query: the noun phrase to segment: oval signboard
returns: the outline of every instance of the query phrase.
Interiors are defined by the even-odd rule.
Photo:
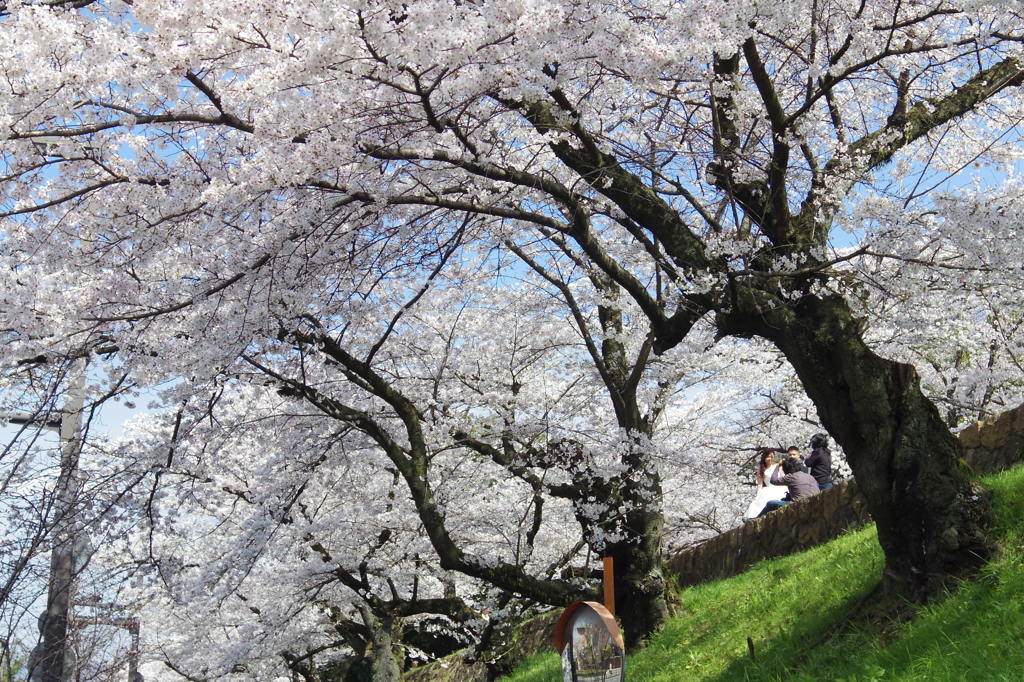
[[[563,682],[624,682],[625,663],[624,644],[620,629],[611,613],[599,602],[575,602],[569,606],[559,619],[554,632],[554,644],[562,659]]]

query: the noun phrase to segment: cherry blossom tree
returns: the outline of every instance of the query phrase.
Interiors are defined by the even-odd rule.
[[[686,442],[687,429],[671,429],[665,442],[651,425],[643,448],[644,470],[627,462],[641,450],[600,396],[604,383],[576,328],[561,317],[562,305],[537,280],[531,290],[506,281],[477,292],[473,273],[461,270],[458,289],[439,282],[410,309],[380,352],[373,384],[340,374],[321,354],[345,357],[341,346],[316,348],[292,342],[246,356],[248,369],[216,380],[207,392],[183,384],[174,390],[187,404],[158,422],[139,425],[137,436],[121,445],[125,452],[149,452],[152,459],[138,465],[150,494],[135,494],[133,517],[143,522],[124,550],[162,586],[152,620],[177,624],[161,655],[176,669],[193,677],[227,674],[242,664],[252,672],[276,664],[283,650],[290,667],[311,674],[316,660],[353,647],[354,632],[373,641],[374,665],[399,637],[402,619],[426,612],[461,620],[489,603],[479,597],[480,581],[548,604],[590,596],[592,559],[612,547],[639,543],[630,516],[661,515],[662,499],[628,501],[631,479],[665,478],[687,506],[715,496],[713,485],[686,485],[695,444]],[[674,376],[696,374],[675,352],[651,363],[658,381],[638,381],[634,403],[678,410],[678,400],[665,396]],[[422,478],[410,482],[399,466],[418,449],[424,450]],[[626,593],[664,608],[664,585],[658,591]],[[656,547],[660,571],[661,526],[638,538]],[[645,344],[619,328],[616,349]],[[577,282],[570,298],[581,312],[589,294]],[[460,597],[446,595],[453,571],[459,572]],[[196,639],[224,651],[213,665],[207,647],[195,648]],[[415,420],[389,403],[413,405]],[[509,605],[501,593],[490,607]],[[180,557],[204,557],[185,567]],[[500,329],[492,325],[496,313],[506,322]],[[585,316],[599,324],[599,310]],[[458,552],[447,560],[438,549]]]
[[[1020,399],[1020,280],[1012,264],[1012,242],[1016,240],[1016,229],[1005,217],[1013,212],[1019,199],[1018,180],[994,189],[975,188],[974,194],[943,198],[945,221],[941,231],[951,236],[949,244],[931,240],[917,246],[930,255],[925,260],[910,251],[900,260],[872,259],[862,264],[869,280],[885,285],[873,287],[862,309],[869,328],[867,335],[885,354],[919,366],[926,391],[940,407],[950,428],[958,428],[1016,405]],[[977,215],[995,214],[982,224],[978,224]],[[927,222],[935,219],[925,214],[917,219]],[[975,239],[979,243],[972,249],[967,243]]]
[[[122,527],[132,531],[107,550],[107,562],[137,566],[141,581],[133,590],[143,622],[162,624],[147,636],[147,655],[187,678],[299,676],[308,680],[331,678],[328,671],[342,659],[352,664],[372,660],[373,680],[399,680],[402,670],[391,649],[399,644],[405,620],[426,614],[443,614],[447,624],[481,618],[460,597],[440,594],[439,581],[450,580],[431,558],[430,542],[419,532],[415,509],[400,492],[400,478],[384,469],[378,449],[312,414],[281,416],[282,398],[264,390],[228,391],[211,406],[187,406],[170,416],[170,425],[151,417],[121,447],[135,451],[146,445],[163,464],[156,475],[149,462],[139,467],[149,478],[127,503]],[[206,424],[192,421],[205,410]]]
[[[287,389],[282,396],[258,373],[250,376],[256,387],[244,389],[238,377],[206,394],[181,387],[174,392],[191,397],[183,408],[138,424],[118,448],[126,454],[147,453],[134,469],[146,482],[124,496],[124,520],[132,530],[101,561],[132,567],[146,577],[137,592],[144,622],[162,625],[146,637],[150,655],[186,677],[266,677],[288,671],[308,679],[321,679],[341,661],[361,661],[371,641],[375,680],[395,679],[397,662],[388,653],[422,612],[443,612],[449,620],[477,619],[474,637],[482,637],[477,609],[509,605],[502,595],[492,602],[478,583],[440,569],[395,469],[370,437],[302,406]],[[531,299],[504,284],[483,297],[488,307],[501,306],[511,333],[487,328],[492,316],[464,304],[469,278],[461,277],[459,292],[427,293],[411,313],[419,333],[400,336],[411,345],[405,358],[415,370],[399,377],[397,352],[390,355],[388,377],[408,395],[434,395],[432,408],[457,426],[436,422],[427,436],[431,450],[428,473],[448,527],[465,549],[479,556],[503,556],[529,570],[551,576],[568,563],[573,575],[584,576],[593,562],[583,560],[601,515],[622,510],[592,494],[585,514],[560,500],[569,482],[593,481],[588,492],[597,493],[613,462],[598,462],[600,444],[621,439],[610,409],[599,410],[588,396],[598,373],[584,362],[567,383],[557,378],[574,368],[563,356],[579,355],[563,322],[561,337],[540,331],[558,317],[538,317],[535,300],[521,319],[514,312]],[[704,503],[729,503],[728,489],[739,490],[727,451],[707,456],[711,442],[740,453],[769,437],[792,443],[787,426],[774,418],[782,433],[753,433],[747,423],[734,435],[718,422],[739,419],[724,408],[746,401],[756,414],[745,368],[779,361],[777,354],[744,341],[741,356],[731,351],[675,357],[676,367],[653,368],[660,380],[649,388],[656,396],[672,371],[688,379],[675,393],[716,386],[702,395],[664,401],[669,423],[652,431],[651,471],[665,481],[665,504],[671,518],[700,516]],[[505,451],[526,452],[517,466],[490,457],[488,432]],[[479,457],[451,456],[471,428],[475,433]],[[551,481],[541,494],[523,483],[526,468]],[[717,523],[727,528],[749,501],[743,495]],[[562,431],[556,451],[523,444]],[[572,462],[557,459],[570,442]],[[624,527],[621,523],[603,524],[602,533]],[[776,409],[792,407],[775,394]],[[375,413],[382,429],[390,426],[381,413]],[[524,343],[547,339],[540,348]],[[427,381],[427,392],[412,388]],[[765,371],[755,373],[766,386]]]
[[[332,5],[214,2],[184,7],[137,0],[126,3],[10,3],[2,6],[3,158],[4,357],[7,363],[116,351],[123,372],[143,384],[180,376],[189,386],[253,376],[370,437],[399,473],[441,566],[554,605],[579,596],[578,588],[530,575],[508,559],[492,564],[467,555],[447,526],[428,471],[435,429],[535,490],[535,473],[516,464],[558,457],[564,472],[589,470],[595,456],[604,470],[572,493],[622,501],[625,536],[608,535],[600,514],[583,529],[626,563],[623,594],[650,596],[623,612],[631,638],[643,637],[663,620],[663,577],[647,538],[660,538],[662,482],[652,466],[651,428],[664,409],[650,358],[671,352],[713,322],[718,336],[767,340],[787,358],[823,424],[844,449],[877,522],[890,576],[921,597],[986,554],[984,499],[959,469],[959,446],[903,353],[886,356],[866,332],[871,293],[907,284],[900,267],[871,268],[874,262],[918,264],[923,272],[970,272],[982,297],[1020,263],[1011,211],[1019,151],[1021,18],[1014,3],[811,0],[767,6],[750,2],[357,2]],[[503,433],[519,414],[487,405],[494,429],[483,432],[475,419],[450,423],[428,380],[407,384],[415,355],[405,322],[443,276],[455,288],[462,258],[491,249],[517,254],[571,313],[620,435],[599,449],[559,436],[538,449],[530,431]],[[953,180],[988,162],[999,164],[998,189],[980,194]],[[465,381],[485,396],[496,392],[491,375],[466,373]],[[830,237],[842,227],[857,238],[856,247],[836,252]],[[558,428],[577,432],[588,416],[568,415]],[[996,330],[1013,337],[1003,306]],[[581,285],[592,301],[572,309]]]

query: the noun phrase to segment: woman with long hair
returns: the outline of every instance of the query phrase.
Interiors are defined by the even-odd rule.
[[[772,448],[765,448],[760,453],[758,467],[755,474],[757,489],[757,493],[744,516],[745,521],[757,517],[762,511],[769,500],[781,500],[789,492],[786,485],[772,485],[770,481],[772,474],[783,458],[776,457],[776,451]]]

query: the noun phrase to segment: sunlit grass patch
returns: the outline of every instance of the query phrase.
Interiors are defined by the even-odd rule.
[[[697,680],[720,682],[863,682],[916,681],[940,682],[1024,680],[1024,467],[983,479],[982,484],[994,491],[992,533],[1004,549],[972,580],[964,583],[946,597],[924,607],[905,603],[876,590],[863,608],[855,608],[879,583],[883,561],[872,526],[818,548],[785,558],[762,562],[743,575],[687,589],[682,594],[682,610],[644,650],[628,657],[628,682],[671,682]],[[554,652],[532,658],[510,678],[510,682],[561,682],[560,663]],[[750,658],[747,637],[754,643],[755,660]]]

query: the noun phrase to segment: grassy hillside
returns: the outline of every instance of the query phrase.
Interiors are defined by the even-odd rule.
[[[685,590],[681,595],[681,614],[642,652],[628,658],[628,682],[731,681],[863,682],[902,681],[1024,681],[1024,467],[983,479],[982,484],[995,492],[993,530],[1005,550],[976,577],[942,600],[920,608],[884,596],[878,586],[883,559],[871,526],[814,550],[760,564],[741,576]],[[553,652],[532,658],[506,681],[511,682],[561,682],[560,663]],[[753,640],[756,660],[750,659],[747,637]]]

